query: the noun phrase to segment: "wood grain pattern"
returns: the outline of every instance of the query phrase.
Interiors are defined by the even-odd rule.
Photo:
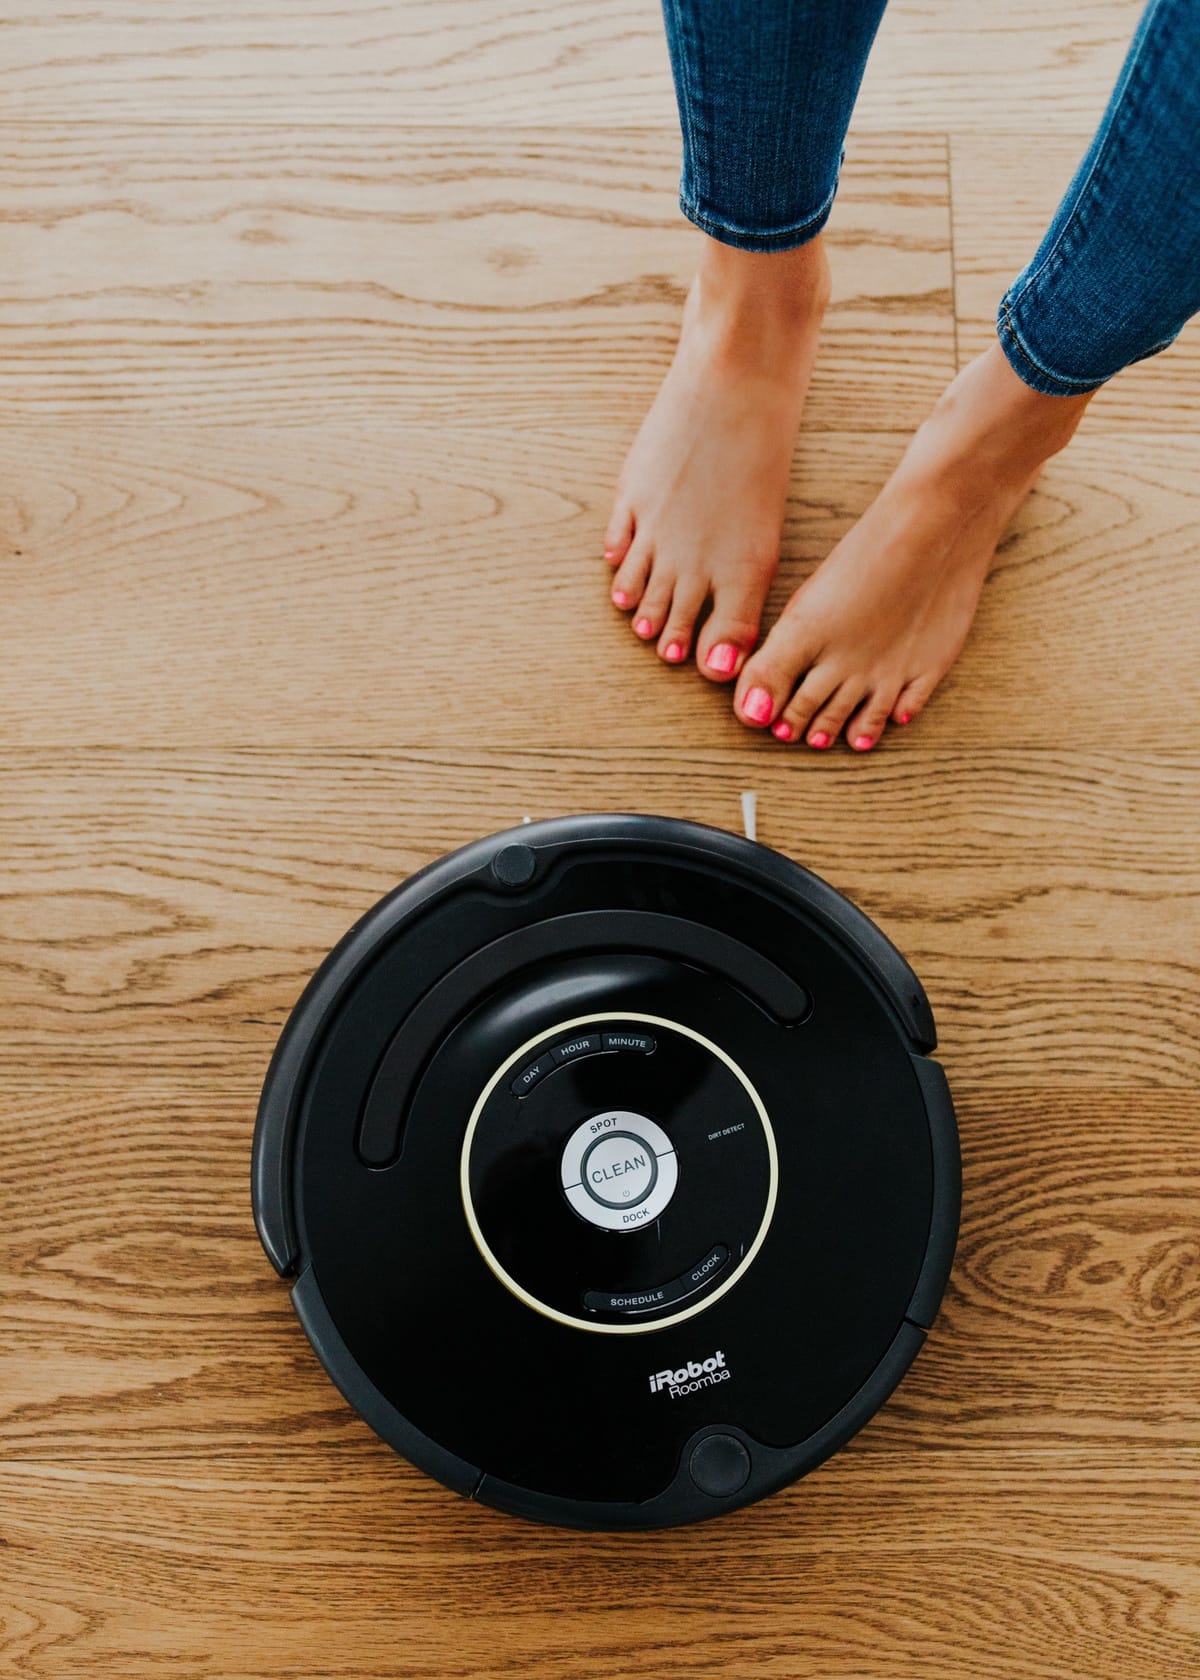
[[[955,284],[960,356],[964,360],[982,350],[993,337],[997,306],[1007,287],[1032,257],[1074,173],[1084,148],[1073,139],[1054,135],[1023,136],[971,133],[951,137],[951,165],[954,188]],[[1194,434],[1200,385],[1200,319],[1193,319],[1166,352],[1125,369],[1093,401],[1087,416],[1088,431],[1119,431],[1134,425],[1140,433]]]
[[[542,122],[564,128],[656,124],[675,132],[676,117],[660,11],[654,0],[532,0],[518,8],[501,0],[250,0],[99,0],[82,10],[61,4],[8,10],[0,91],[6,113],[25,120],[233,120],[239,123],[380,122],[511,125]],[[1076,0],[1068,9],[1017,0],[999,12],[974,0],[906,0],[886,12],[857,108],[862,128],[1090,133],[1116,75],[1140,9],[1139,0]]]
[[[475,835],[570,810],[645,809],[736,827],[738,788],[748,776],[760,794],[762,839],[811,866],[863,905],[911,958],[927,985],[941,1027],[943,1052],[956,1076],[999,1087],[1030,1078],[1048,1088],[1101,1085],[1192,1089],[1200,1072],[1200,1033],[1188,1003],[1200,926],[1200,863],[1194,843],[1196,753],[1154,755],[1059,751],[881,755],[867,777],[849,754],[800,773],[783,754],[756,756],[656,746],[649,763],[621,751],[518,750],[489,754],[406,750],[278,756],[270,753],[8,752],[0,761],[8,794],[0,834],[9,863],[0,959],[7,982],[0,1065],[120,1072],[129,1056],[145,1057],[145,1076],[173,1080],[199,1065],[248,1077],[264,1068],[277,1032],[312,968],[354,919],[407,874]]]
[[[679,138],[654,0],[353,0],[96,0],[9,12],[0,31],[0,349],[0,1376],[0,1673],[27,1680],[871,1680],[1193,1680],[1200,1671],[1200,1194],[1196,953],[1200,939],[1200,607],[1197,334],[1105,391],[1005,542],[968,651],[928,715],[875,755],[803,756],[748,736],[694,671],[665,672],[610,611],[597,546],[615,470],[668,359],[697,241],[673,209]],[[315,964],[359,913],[412,869],[485,831],[564,810],[658,810],[734,827],[743,786],[759,791],[761,836],[851,893],[908,954],[930,991],[962,1125],[963,1236],[942,1316],[902,1389],[854,1443],[796,1489],[711,1527],[623,1538],[543,1531],[457,1501],[383,1448],[328,1384],[253,1236],[247,1167],[256,1094],[278,1029]],[[1139,0],[984,9],[976,0],[895,0],[867,75],[831,232],[836,291],[795,467],[772,615],[864,507],[955,366],[986,342],[997,297],[1032,247],[1108,94]]]
[[[893,1477],[881,1508],[873,1465],[847,1456],[769,1510],[742,1512],[714,1530],[629,1538],[533,1534],[494,1514],[460,1507],[460,1533],[474,1529],[475,1545],[454,1547],[432,1499],[397,1464],[367,1450],[361,1469],[282,1484],[270,1475],[194,1477],[183,1471],[27,1465],[0,1475],[0,1492],[23,1513],[15,1533],[21,1586],[14,1646],[28,1667],[48,1660],[65,1680],[136,1653],[143,1675],[302,1676],[589,1675],[613,1662],[628,1680],[735,1675],[859,1680],[864,1675],[988,1676],[988,1680],[1071,1680],[1098,1673],[1191,1680],[1197,1625],[1187,1597],[1196,1587],[1175,1464],[1142,1461],[1136,1479],[1082,1456],[1059,1464],[1051,1498],[1018,1461],[977,1465],[975,1482],[988,1522],[942,1524],[956,1503],[932,1457],[920,1477]],[[1103,1488],[1117,1521],[1089,1535],[1074,1515]],[[261,1516],[252,1548],[230,1536],[228,1511],[239,1502]],[[1165,1519],[1152,1537],[1136,1517],[1153,1500]],[[781,1591],[780,1522],[785,1521],[791,1566]],[[113,1531],[125,1537],[118,1548],[99,1545]],[[60,1536],[51,1554],[43,1537],[51,1528]],[[866,1576],[874,1586],[869,1598],[854,1586]],[[558,1614],[534,1608],[550,1598]]]
[[[0,741],[27,743],[337,746],[356,751],[406,742],[458,751],[512,745],[641,747],[651,714],[656,740],[747,753],[757,763],[779,763],[776,743],[747,739],[726,698],[686,668],[666,673],[607,602],[607,573],[597,554],[614,476],[637,420],[628,396],[629,425],[513,435],[494,430],[322,426],[282,430],[18,425],[0,433],[0,476],[9,487],[6,622],[25,656],[0,666]],[[1127,749],[1176,750],[1200,699],[1200,571],[1193,561],[1200,506],[1200,438],[1088,429],[1051,465],[1001,553],[965,656],[919,729],[927,751],[1011,749],[1114,737]],[[904,435],[805,431],[797,456],[781,574],[767,617],[863,510],[902,450]],[[914,750],[899,737],[854,773],[872,781],[876,763]],[[479,680],[462,680],[464,649],[479,666]],[[797,776],[815,772],[799,751],[789,757]],[[1163,671],[1171,671],[1171,704],[1163,704]]]
[[[0,177],[5,214],[6,276],[0,283],[0,325],[11,375],[3,400],[7,412],[61,418],[127,416],[293,426],[365,417],[374,429],[398,424],[573,429],[645,409],[670,358],[700,236],[677,214],[677,143],[653,129],[611,132],[599,155],[593,139],[542,131],[436,130],[376,126],[357,130],[81,127],[62,135],[39,124],[16,129]],[[852,151],[833,231],[839,274],[809,411],[812,425],[898,428],[921,420],[954,366],[947,161],[942,138],[894,135],[861,140]]]
[[[53,1095],[16,1080],[8,1100],[6,1178],[13,1194],[0,1287],[0,1344],[14,1371],[0,1398],[0,1456],[44,1463],[176,1467],[194,1480],[237,1463],[290,1484],[311,1477],[327,1454],[348,1479],[357,1479],[369,1433],[334,1393],[289,1311],[284,1287],[264,1265],[248,1211],[248,1140],[260,1069],[247,1063],[220,1082],[204,1068],[174,1077],[147,1052],[141,1077],[127,1068],[121,1093],[90,1069],[63,1079]],[[1127,1088],[1014,1087],[973,1074],[949,1051],[964,1139],[964,1220],[953,1285],[934,1336],[899,1393],[852,1450],[888,1461],[943,1458],[943,1488],[958,1488],[965,1523],[970,1478],[979,1464],[1093,1451],[1108,1464],[1122,1454],[1154,1464],[1195,1449],[1200,1397],[1190,1379],[1200,1352],[1200,1242],[1192,1217],[1200,1192],[1194,1141],[1200,1110],[1194,1088],[1133,1093]],[[469,1534],[451,1501],[441,1500],[434,1519],[449,1532]],[[425,1479],[405,1469],[412,1498]],[[97,1206],[97,1181],[111,1188]]]

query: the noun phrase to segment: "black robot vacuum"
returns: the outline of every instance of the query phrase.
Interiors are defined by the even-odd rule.
[[[521,1517],[588,1529],[654,1528],[710,1518],[782,1488],[818,1464],[863,1426],[897,1386],[933,1322],[950,1269],[959,1220],[960,1173],[955,1120],[928,1003],[915,974],[873,923],[826,883],[765,846],[691,822],[627,815],[542,821],[469,845],[418,873],[361,918],[321,966],[284,1028],[264,1085],[254,1143],[253,1202],[260,1237],[330,1378],[383,1440],[452,1490]]]

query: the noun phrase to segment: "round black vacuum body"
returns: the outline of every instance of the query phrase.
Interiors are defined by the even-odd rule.
[[[260,1236],[331,1379],[383,1439],[452,1489],[521,1516],[583,1528],[655,1528],[714,1516],[786,1485],[820,1462],[864,1424],[897,1385],[934,1321],[957,1234],[960,1180],[956,1126],[927,1001],[913,972],[876,927],[831,887],[771,850],[721,831],[669,819],[615,815],[539,822],[468,846],[421,872],[367,913],[323,963],[284,1029],[263,1089],[254,1147],[254,1208]]]

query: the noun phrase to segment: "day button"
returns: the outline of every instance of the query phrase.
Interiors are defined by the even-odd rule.
[[[544,1054],[535,1062],[524,1068],[510,1083],[510,1089],[518,1096],[523,1096],[544,1077],[553,1070],[556,1065],[549,1054]]]

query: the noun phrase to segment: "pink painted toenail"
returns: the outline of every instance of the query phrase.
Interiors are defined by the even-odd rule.
[[[609,547],[605,547],[603,553],[605,560],[612,561],[616,556],[616,549]]]
[[[663,653],[664,660],[674,663],[680,662],[684,657],[685,651],[683,645],[673,641],[666,646]]]
[[[758,723],[768,723],[774,709],[772,698],[768,691],[760,687],[753,687],[746,695],[742,703],[742,711],[752,721]]]
[[[651,620],[644,617],[636,621],[634,626],[635,632],[639,637],[645,638],[653,635],[653,625]]]
[[[856,751],[865,751],[870,749],[874,745],[874,741],[872,737],[868,735],[860,735],[854,739],[852,745]]]
[[[734,645],[722,642],[715,645],[709,652],[706,662],[709,669],[719,674],[731,674],[738,661],[738,650]]]
[[[624,591],[614,590],[611,597],[615,605],[620,608],[626,608],[630,605],[629,597]]]
[[[808,737],[809,745],[818,749],[822,749],[826,747],[830,744],[830,735],[823,731],[817,731]]]
[[[782,741],[789,741],[793,739],[796,733],[792,725],[781,719],[773,726],[772,732],[776,738]]]
[[[912,715],[911,713],[905,713],[899,716],[898,722],[902,725],[906,725],[911,721]]]

